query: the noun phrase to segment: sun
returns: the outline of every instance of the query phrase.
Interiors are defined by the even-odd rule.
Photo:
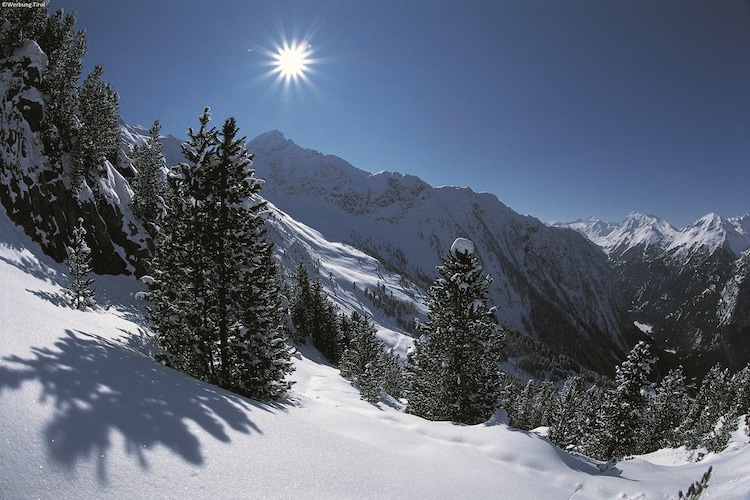
[[[321,60],[315,56],[309,37],[287,39],[282,33],[281,42],[270,47],[263,47],[251,48],[248,52],[257,52],[264,58],[262,65],[266,67],[267,71],[257,77],[259,82],[268,79],[272,80],[270,92],[280,88],[282,97],[286,100],[297,91],[304,88],[315,89],[311,78],[317,74],[317,67]]]
[[[273,73],[277,74],[277,78],[283,82],[285,87],[300,80],[307,82],[310,67],[313,62],[312,55],[312,49],[308,42],[284,42],[272,55],[274,68]]]
[[[291,45],[285,43],[273,56],[276,69],[280,77],[286,80],[295,80],[301,78],[305,78],[312,60],[311,59],[312,51],[309,44],[292,43]]]

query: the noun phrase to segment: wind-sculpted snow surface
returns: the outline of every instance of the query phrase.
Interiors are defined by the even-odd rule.
[[[367,173],[336,157],[301,148],[277,132],[268,132],[251,141],[248,147],[255,155],[254,166],[259,177],[267,180],[263,195],[294,219],[316,229],[328,240],[345,242],[358,248],[424,289],[435,277],[435,267],[448,252],[456,236],[473,240],[485,272],[494,276],[491,295],[502,320],[590,366],[605,370],[611,369],[625,350],[625,332],[624,309],[606,258],[596,247],[574,232],[549,227],[534,218],[517,214],[488,193],[476,193],[466,188],[447,187],[435,188],[414,176],[391,172]]]
[[[622,462],[614,469],[601,473],[597,462],[560,451],[538,435],[509,428],[499,417],[475,426],[428,421],[403,413],[395,400],[373,406],[360,400],[358,391],[315,352],[303,347],[296,356],[295,386],[288,400],[272,406],[242,398],[159,365],[146,355],[150,348],[148,329],[141,323],[141,305],[132,296],[143,287],[135,278],[97,276],[98,296],[108,298],[109,310],[74,311],[59,300],[67,278],[62,270],[0,212],[0,396],[0,498],[397,498],[505,498],[532,499],[673,498],[713,465],[713,473],[706,498],[743,498],[750,494],[750,450],[746,436],[738,434],[727,451],[691,464],[682,450],[668,450]]]

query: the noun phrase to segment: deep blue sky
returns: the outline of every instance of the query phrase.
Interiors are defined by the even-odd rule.
[[[76,10],[90,43],[84,71],[99,63],[105,66],[105,78],[119,91],[122,117],[131,124],[149,125],[158,117],[165,132],[182,137],[208,104],[218,125],[232,115],[248,139],[275,128],[301,146],[336,155],[367,171],[391,170],[418,175],[433,185],[459,185],[493,193],[513,209],[551,222],[592,216],[619,221],[631,211],[650,212],[680,227],[711,211],[729,217],[750,211],[750,1],[624,0],[513,0],[464,1],[414,0],[242,1],[168,0],[51,0],[50,9]],[[270,57],[264,52],[294,39],[307,39],[315,60],[307,82],[285,90],[268,77]]]

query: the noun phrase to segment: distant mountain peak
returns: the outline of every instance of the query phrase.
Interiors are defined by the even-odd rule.
[[[254,140],[263,140],[270,141],[285,142],[289,140],[285,136],[281,131],[277,130],[272,130],[263,133],[257,136]]]

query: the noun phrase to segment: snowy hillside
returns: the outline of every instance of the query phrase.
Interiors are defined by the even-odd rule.
[[[669,450],[619,463],[616,469],[602,474],[591,460],[564,453],[536,434],[514,430],[497,420],[474,426],[429,422],[401,412],[393,401],[374,407],[360,400],[358,392],[314,352],[302,349],[295,357],[294,389],[288,399],[272,406],[242,398],[163,367],[149,359],[149,333],[141,318],[141,304],[132,297],[142,286],[131,277],[98,276],[95,283],[99,299],[111,308],[85,311],[70,310],[64,303],[61,286],[68,281],[62,267],[53,262],[0,212],[0,463],[0,498],[249,498],[439,498],[673,498],[713,465],[713,475],[705,498],[746,498],[750,493],[750,448],[741,432],[727,451],[691,464],[685,451]]]
[[[427,312],[423,302],[424,291],[402,276],[388,270],[375,258],[346,244],[325,239],[320,232],[293,219],[269,202],[269,210],[272,215],[267,219],[271,229],[269,234],[276,243],[277,257],[288,275],[299,261],[305,263],[311,276],[320,279],[330,298],[338,307],[339,311],[349,314],[353,311],[371,318],[378,329],[378,337],[404,359],[413,339],[404,333],[405,326],[398,323],[402,318],[397,315],[389,315],[375,305],[365,292],[380,293],[401,304],[410,312],[409,318],[419,317],[424,320]]]

